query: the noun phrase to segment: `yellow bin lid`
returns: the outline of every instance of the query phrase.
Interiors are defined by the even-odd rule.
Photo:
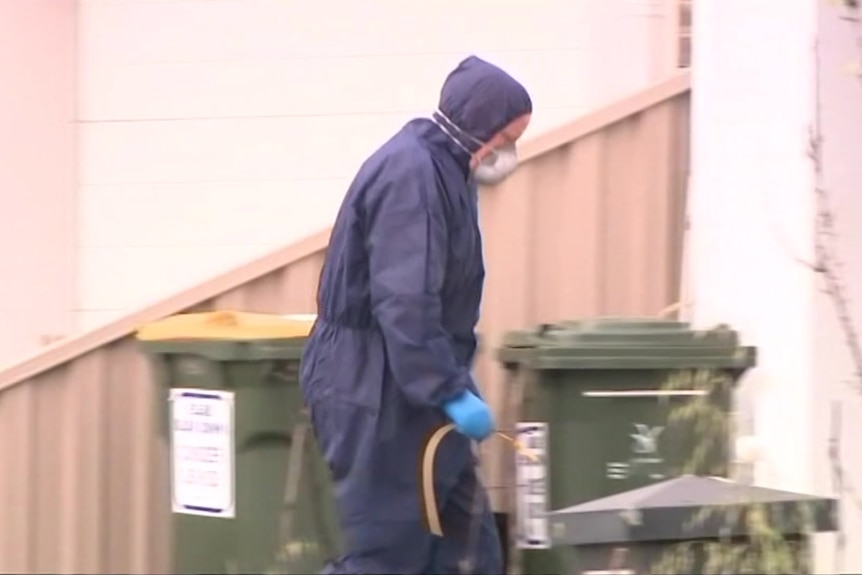
[[[180,314],[144,325],[136,333],[137,340],[146,341],[195,340],[251,340],[282,339],[307,337],[316,318],[314,314],[279,315],[228,311],[217,311],[213,312]]]

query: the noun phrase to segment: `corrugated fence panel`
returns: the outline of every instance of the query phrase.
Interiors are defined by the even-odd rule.
[[[161,395],[132,336],[137,326],[178,312],[229,309],[276,313],[314,313],[315,291],[329,234],[327,230],[80,337],[62,342],[0,373],[0,573],[168,573],[170,530],[166,454],[153,409]],[[490,353],[504,332],[545,322],[607,314],[655,314],[677,298],[687,163],[688,75],[679,76],[523,145],[524,166],[503,186],[482,192],[481,211],[488,275],[481,326],[483,349],[477,369],[490,402],[510,426],[503,410],[506,384]],[[490,485],[506,485],[508,458],[499,450],[485,453],[484,472]],[[496,507],[506,507],[501,490],[493,490]]]
[[[165,460],[159,449],[151,406],[155,404],[154,387],[144,358],[138,353],[133,340],[126,338],[88,353],[3,392],[0,396],[0,496],[4,510],[0,518],[0,571],[28,573],[82,573],[159,572],[164,563],[166,517]]]

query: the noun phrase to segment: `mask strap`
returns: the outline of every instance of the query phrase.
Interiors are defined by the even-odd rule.
[[[431,115],[432,121],[442,129],[451,140],[463,150],[471,155],[480,147],[485,144],[479,140],[470,135],[461,129],[444,114],[439,109]],[[476,144],[476,149],[470,150],[464,141],[465,139],[471,143]]]

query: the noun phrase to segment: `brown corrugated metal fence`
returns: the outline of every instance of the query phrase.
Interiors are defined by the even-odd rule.
[[[0,373],[0,573],[168,573],[169,521],[164,447],[157,442],[152,412],[154,387],[144,359],[131,336],[138,325],[184,310],[235,309],[279,313],[313,312],[315,288],[329,231],[309,238],[85,335],[55,344],[46,351]],[[481,210],[488,274],[481,328],[484,349],[490,350],[505,331],[544,322],[608,314],[654,314],[677,299],[688,163],[689,77],[684,74],[550,132],[522,146],[523,166],[505,185],[482,191]],[[502,377],[488,353],[483,353],[477,370],[490,403],[499,407],[504,398]],[[486,453],[485,472],[491,482],[502,482],[501,459]]]

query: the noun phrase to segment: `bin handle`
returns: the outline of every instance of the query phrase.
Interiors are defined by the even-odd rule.
[[[430,532],[438,537],[442,537],[443,533],[439,515],[434,487],[434,471],[435,459],[438,448],[447,434],[455,429],[455,424],[449,423],[438,428],[430,437],[423,448],[420,486],[426,523]],[[538,461],[540,458],[515,438],[497,430],[494,435],[503,439],[520,454],[534,461]]]

